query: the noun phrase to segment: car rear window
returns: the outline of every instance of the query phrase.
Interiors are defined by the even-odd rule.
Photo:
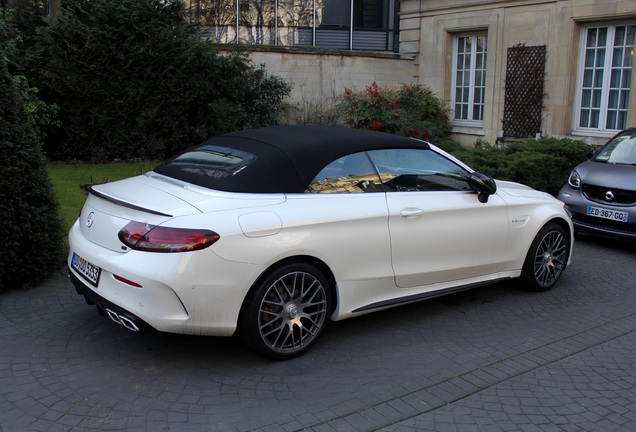
[[[154,168],[156,173],[214,190],[250,193],[269,193],[302,192],[306,186],[299,177],[288,156],[276,147],[261,141],[226,135],[214,137],[199,145],[189,149]]]
[[[222,179],[234,176],[254,162],[257,158],[254,154],[238,149],[215,145],[203,145],[182,154],[165,163],[166,167],[178,170],[187,174],[215,179]]]

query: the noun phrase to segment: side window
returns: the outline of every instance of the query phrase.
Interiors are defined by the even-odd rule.
[[[345,156],[334,161],[321,170],[307,188],[306,193],[348,193],[379,192],[383,191],[380,179],[377,173],[365,152]]]
[[[465,169],[448,159],[431,150],[409,149],[389,149],[385,150],[377,150],[369,152],[369,156],[378,169],[382,181],[387,192],[426,191],[467,191],[471,190],[466,181],[469,174]]]

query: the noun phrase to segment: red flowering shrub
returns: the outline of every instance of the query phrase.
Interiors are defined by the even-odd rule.
[[[345,87],[344,100],[336,106],[337,114],[346,125],[355,128],[372,130],[419,138],[436,142],[446,142],[450,140],[450,127],[448,121],[448,110],[442,101],[435,97],[429,88],[418,85],[409,85],[405,84],[395,88],[382,88],[375,81],[362,92],[355,92]]]

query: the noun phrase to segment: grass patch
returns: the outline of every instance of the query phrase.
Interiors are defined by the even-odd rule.
[[[80,186],[88,184],[106,183],[143,174],[156,166],[158,162],[141,162],[129,163],[120,162],[107,164],[73,164],[51,163],[48,167],[49,175],[60,205],[60,214],[67,232],[77,218],[86,198],[86,194]]]

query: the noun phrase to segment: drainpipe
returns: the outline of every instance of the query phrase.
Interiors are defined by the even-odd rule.
[[[274,5],[274,22],[275,20],[274,27],[274,41],[276,46],[280,45],[279,44],[278,29],[278,0],[275,0]]]
[[[350,25],[349,50],[353,50],[353,30],[354,16],[353,18],[354,10],[354,4],[353,0],[350,0]]]
[[[312,46],[316,46],[316,12],[317,14],[316,0],[314,0],[313,3],[313,11],[312,16],[313,20],[312,29]]]
[[[239,28],[240,22],[240,16],[239,18],[240,9],[239,0],[235,0],[236,10],[236,28],[235,43],[238,44],[239,42],[239,36],[240,26]]]

